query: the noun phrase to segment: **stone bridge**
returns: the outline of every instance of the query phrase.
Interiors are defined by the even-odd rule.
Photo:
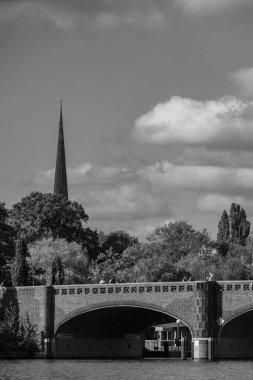
[[[253,358],[253,282],[247,281],[241,281],[213,282],[185,282],[110,284],[97,285],[91,284],[77,285],[43,286],[7,288],[0,288],[0,317],[3,318],[5,308],[11,304],[16,306],[20,316],[28,313],[31,320],[35,322],[44,341],[45,355],[56,357],[81,357],[130,356],[134,357],[142,355],[145,329],[151,325],[173,322],[180,319],[187,328],[192,342],[191,356],[195,358]]]

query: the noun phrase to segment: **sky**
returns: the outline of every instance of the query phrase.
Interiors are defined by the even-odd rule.
[[[206,227],[212,238],[216,238],[218,221],[224,208],[228,210],[233,201],[245,208],[249,221],[253,221],[253,0],[4,0],[0,0],[0,199],[8,208],[32,191],[52,192],[53,188],[60,106],[63,97],[63,117],[70,200],[81,201],[89,217],[88,226],[106,232],[123,230],[142,238],[159,226],[172,221],[186,220],[200,231]]]

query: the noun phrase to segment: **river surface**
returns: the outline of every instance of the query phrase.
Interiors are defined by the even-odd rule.
[[[68,379],[79,380],[116,380],[120,379],[133,380],[212,380],[253,380],[253,361],[222,361],[212,362],[187,360],[187,361],[163,359],[143,359],[141,360],[0,360],[0,380],[64,380]]]

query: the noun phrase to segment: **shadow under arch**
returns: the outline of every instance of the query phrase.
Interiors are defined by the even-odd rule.
[[[118,302],[116,301],[109,304],[104,302],[88,307],[83,307],[70,314],[55,327],[55,357],[141,357],[143,353],[145,342],[144,330],[149,326],[169,324],[177,320],[181,321],[185,329],[189,331],[188,335],[191,341],[193,336],[191,327],[189,323],[182,320],[180,316],[173,312],[160,306],[148,303],[130,301]]]
[[[233,316],[222,325],[219,331],[218,336],[218,357],[223,359],[252,359],[253,357],[253,308],[246,310],[242,311]]]

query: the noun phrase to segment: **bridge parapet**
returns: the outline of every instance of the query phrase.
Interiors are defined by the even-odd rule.
[[[164,283],[127,283],[105,284],[96,284],[74,285],[60,285],[54,286],[55,296],[90,295],[97,296],[95,295],[117,294],[115,295],[123,294],[128,295],[126,294],[149,293],[173,293],[177,292],[180,293],[184,293],[193,292],[195,287],[195,282],[170,282]]]
[[[217,281],[218,284],[221,292],[229,292],[233,291],[237,292],[242,291],[253,291],[253,281],[250,281],[246,280],[248,281]]]

